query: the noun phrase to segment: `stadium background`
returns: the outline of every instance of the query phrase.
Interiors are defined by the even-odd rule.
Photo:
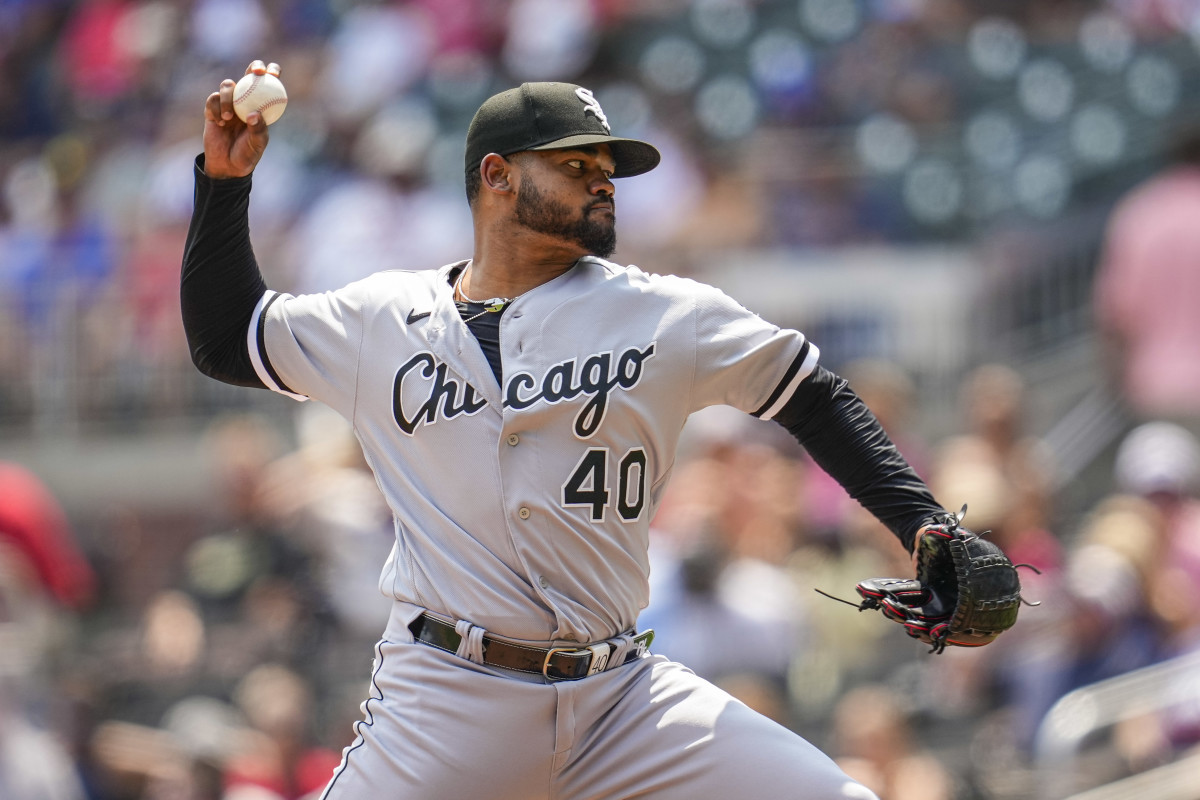
[[[0,0],[0,458],[35,473],[60,507],[75,547],[42,548],[40,565],[85,562],[67,587],[5,569],[0,729],[37,731],[41,749],[18,770],[0,755],[0,777],[71,762],[88,798],[299,797],[317,785],[350,737],[382,608],[373,583],[390,535],[371,482],[336,420],[277,396],[218,385],[192,369],[178,318],[177,281],[205,95],[255,57],[280,63],[291,100],[256,178],[251,223],[267,282],[299,292],[327,290],[379,269],[428,267],[469,255],[470,226],[461,183],[463,131],[486,96],[522,80],[564,79],[593,88],[616,131],[660,144],[661,169],[620,187],[619,261],[711,281],[771,320],[803,330],[821,347],[825,364],[850,376],[946,504],[970,503],[1046,569],[1029,593],[1045,602],[993,649],[933,659],[889,626],[813,600],[812,586],[843,594],[878,569],[904,569],[890,543],[772,429],[713,412],[697,420],[660,521],[653,619],[666,648],[889,787],[888,799],[1055,797],[1186,761],[1200,724],[1177,706],[1092,732],[1068,746],[1038,729],[1048,709],[1069,691],[1179,657],[1197,638],[1200,622],[1155,600],[1161,527],[1117,467],[1118,447],[1133,425],[1095,320],[1094,287],[1110,211],[1128,191],[1165,166],[1174,141],[1195,122],[1200,63],[1200,4],[1189,0],[412,0]],[[1103,589],[1072,578],[1090,569]]]

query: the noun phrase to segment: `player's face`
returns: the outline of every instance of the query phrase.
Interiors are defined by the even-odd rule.
[[[531,230],[565,240],[577,245],[588,253],[606,258],[614,252],[616,245],[614,187],[610,180],[615,164],[606,146],[576,150],[560,150],[524,153],[522,176],[515,207],[516,222]]]

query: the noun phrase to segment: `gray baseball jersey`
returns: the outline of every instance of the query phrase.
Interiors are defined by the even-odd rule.
[[[723,403],[769,420],[816,365],[819,352],[800,333],[771,325],[713,287],[585,256],[567,273],[516,298],[501,317],[502,386],[452,301],[452,277],[466,262],[435,270],[382,272],[329,294],[294,296],[267,292],[257,308],[249,333],[250,356],[263,383],[278,392],[324,401],[351,421],[396,521],[396,543],[381,577],[381,590],[405,605],[434,611],[519,640],[594,642],[631,629],[648,599],[647,531],[673,467],[678,438],[689,413]]]
[[[250,356],[262,381],[279,392],[322,400],[350,419],[396,519],[397,541],[381,577],[381,590],[397,599],[377,652],[363,717],[321,799],[491,797],[495,800],[738,797],[804,796],[821,800],[877,800],[874,794],[845,775],[831,759],[794,733],[755,712],[681,665],[634,648],[630,631],[648,598],[647,531],[672,469],[678,436],[690,412],[724,403],[770,419],[817,364],[818,351],[798,333],[768,324],[714,288],[586,257],[566,273],[512,301],[500,319],[502,386],[453,302],[451,278],[466,262],[431,271],[380,273],[333,293],[295,297],[268,292],[259,303],[249,330]],[[553,681],[485,664],[480,642],[486,628],[493,648],[505,641],[519,649],[572,641],[617,650],[583,680]],[[412,626],[426,608],[449,620],[461,637],[457,653],[415,641]]]

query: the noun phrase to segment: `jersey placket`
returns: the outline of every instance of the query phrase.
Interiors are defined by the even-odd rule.
[[[502,398],[502,419],[497,451],[502,503],[512,545],[521,561],[531,586],[545,604],[561,619],[561,611],[548,591],[551,587],[550,578],[531,561],[530,556],[539,538],[547,536],[544,499],[535,497],[531,487],[543,487],[543,468],[535,445],[542,434],[530,422],[538,417],[537,413],[523,413],[504,406]],[[534,338],[535,323],[530,324],[524,301],[518,301],[504,313],[501,323],[500,343],[504,377],[530,367],[526,353],[535,354],[537,350]]]

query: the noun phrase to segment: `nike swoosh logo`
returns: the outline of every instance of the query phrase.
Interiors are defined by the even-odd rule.
[[[410,311],[406,319],[406,324],[412,325],[415,322],[430,316],[432,312],[430,311],[421,312],[419,313],[414,310]]]

